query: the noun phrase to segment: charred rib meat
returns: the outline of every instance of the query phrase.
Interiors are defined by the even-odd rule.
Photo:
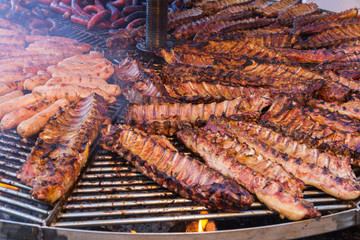
[[[299,104],[288,97],[282,96],[276,99],[268,111],[262,116],[260,121],[264,126],[268,126],[276,131],[281,132],[285,135],[301,141],[311,146],[319,147],[321,149],[329,149],[336,153],[348,155],[354,155],[359,151],[360,135],[357,133],[346,132],[332,129],[328,126],[325,126],[312,119],[304,113],[304,109]]]
[[[314,3],[306,3],[302,4],[299,4],[292,7],[281,13],[277,18],[278,22],[282,25],[292,25],[293,20],[297,17],[306,15],[314,13],[318,11],[319,11],[318,6]]]
[[[355,19],[355,20],[350,21],[345,24],[341,26],[329,29],[321,32],[308,38],[307,40],[295,44],[293,48],[300,49],[312,48],[316,47],[319,48],[328,46],[337,45],[345,41],[360,39],[360,27],[359,20]]]
[[[216,102],[205,104],[187,104],[183,103],[165,104],[131,105],[128,110],[125,116],[125,123],[129,125],[135,126],[148,132],[167,135],[173,135],[175,131],[182,129],[185,125],[199,121],[205,121],[209,119],[213,116],[226,116],[230,118],[238,119],[240,118],[251,119],[258,118],[262,109],[271,104],[271,101],[268,94],[264,96],[254,96],[244,99],[240,97],[233,100],[227,100],[220,102]]]
[[[107,111],[107,102],[97,95],[91,95],[88,97],[80,100],[76,105],[71,107],[66,111],[61,113],[53,120],[49,121],[40,134],[36,143],[32,151],[17,177],[23,182],[33,188],[31,193],[37,199],[52,203],[65,195],[75,182],[86,162],[88,158],[89,148],[97,136],[100,126],[104,122]]]
[[[189,148],[201,155],[209,166],[236,180],[242,185],[257,196],[259,200],[266,204],[269,208],[292,220],[298,220],[307,217],[320,217],[320,213],[315,210],[312,204],[304,200],[293,195],[291,191],[283,187],[281,183],[268,175],[277,175],[272,171],[281,169],[272,164],[265,166],[258,166],[265,162],[259,163],[259,160],[254,157],[248,156],[250,150],[245,144],[241,144],[234,139],[218,132],[213,132],[210,130],[197,130],[189,129],[179,132],[177,135]],[[261,169],[265,170],[264,175],[260,173],[252,168],[247,166],[247,164],[257,167],[259,171]],[[224,150],[224,145],[232,145],[234,146]]]
[[[227,129],[231,129],[232,132],[237,133],[237,132],[246,133],[249,137],[257,139],[270,146],[278,152],[287,154],[292,157],[296,158],[300,158],[306,162],[312,164],[314,164],[322,168],[326,167],[335,175],[343,178],[356,179],[354,172],[352,170],[349,157],[337,157],[331,154],[324,152],[322,152],[318,149],[310,147],[295,140],[289,137],[287,137],[268,128],[260,126],[260,125],[253,123],[241,121],[234,121],[222,119],[215,122],[215,123],[222,126]]]
[[[267,17],[276,17],[281,13],[292,7],[301,2],[301,0],[281,0],[279,1],[274,3],[258,11],[261,14]]]
[[[189,198],[211,209],[217,209],[227,211],[241,210],[249,208],[254,200],[250,194],[233,180],[225,177],[199,161],[181,153],[163,136],[149,135],[143,132],[124,125],[115,127],[110,125],[102,133],[102,144],[103,148],[113,151],[122,156],[136,167],[140,171],[153,180],[172,191],[179,193],[183,197]]]

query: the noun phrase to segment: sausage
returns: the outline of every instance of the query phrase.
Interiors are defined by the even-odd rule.
[[[30,78],[35,75],[33,74],[27,74],[25,77],[15,81],[11,81],[5,82],[0,83],[0,93],[1,95],[16,90],[23,90],[23,85],[26,80],[26,79]]]
[[[20,136],[24,137],[28,137],[33,135],[39,132],[43,126],[47,123],[48,120],[61,110],[67,109],[70,104],[70,102],[66,99],[60,99],[52,104],[52,105],[36,114],[30,118],[20,123],[17,128],[17,132]]]
[[[4,118],[3,117],[3,116],[12,111],[25,107],[40,101],[42,100],[42,97],[36,94],[34,94],[30,93],[32,94],[27,94],[23,96],[18,97],[2,103],[0,105],[0,119]]]
[[[146,18],[146,11],[137,11],[135,12],[134,12],[128,15],[125,20],[125,23],[129,23],[135,20],[135,19],[142,18]]]
[[[27,75],[23,74],[10,74],[12,73],[6,74],[1,74],[0,72],[0,82],[9,82],[18,80],[23,78]]]
[[[49,105],[53,103],[52,101],[41,101],[25,107],[11,112],[5,115],[2,119],[0,123],[0,127],[2,131],[16,127],[19,124],[23,121],[28,119],[49,106]]]
[[[14,90],[16,91],[12,91],[0,97],[0,104],[2,103],[18,97],[23,96],[23,92],[19,90]]]
[[[112,2],[112,5],[116,7],[117,7],[125,5],[125,2],[127,1],[123,0],[116,0]]]
[[[52,65],[47,68],[47,72],[51,74],[58,73],[64,73],[88,75],[92,75],[95,72],[101,71],[104,67],[108,65],[105,61],[104,63],[100,63],[92,65],[88,65],[87,67],[83,65],[75,65],[73,69],[72,66],[70,66],[68,65],[64,67],[56,66]]]
[[[58,84],[60,85],[49,85],[39,86],[33,89],[33,92],[38,93],[46,93],[49,91],[66,91],[68,90],[75,91],[80,98],[84,98],[88,96],[93,93],[95,93],[103,97],[107,102],[112,103],[116,101],[116,97],[111,96],[102,90],[97,88],[93,89],[85,87],[78,85],[64,85]]]
[[[87,30],[89,30],[93,28],[103,19],[110,14],[110,11],[106,10],[102,10],[104,11],[99,12],[90,19],[87,25]]]
[[[90,14],[93,13],[98,13],[100,11],[98,7],[94,5],[86,5],[83,9],[84,11]]]
[[[124,8],[122,12],[123,12],[124,15],[128,15],[134,12],[141,11],[146,11],[146,6],[142,5],[130,5],[132,6],[128,6]]]
[[[106,6],[111,12],[110,15],[110,21],[113,22],[119,18],[120,14],[120,13],[119,9],[114,6],[112,2],[108,2],[107,1]]]
[[[78,61],[80,61],[92,59],[96,59],[103,58],[102,52],[92,51],[88,54],[81,54],[67,58],[58,63],[59,64],[67,62]]]
[[[50,9],[51,9],[56,12],[62,13],[66,13],[64,12],[68,11],[68,8],[65,7],[60,5],[57,3],[55,2],[57,1],[52,1],[50,4]]]
[[[121,94],[121,90],[119,86],[115,84],[106,84],[86,83],[78,84],[74,83],[59,83],[55,84],[49,84],[42,86],[37,87],[36,90],[45,90],[49,85],[49,87],[60,88],[69,88],[79,86],[92,89],[99,89],[111,96],[119,96],[117,95]]]
[[[104,58],[99,58],[97,59],[86,59],[78,61],[62,61],[57,64],[58,67],[61,67],[71,69],[78,69],[87,68],[95,66],[99,64],[107,65],[111,65],[111,62],[108,60]]]
[[[89,23],[90,19],[90,17],[86,16],[84,16],[72,15],[70,18],[72,22],[84,25],[87,25]]]
[[[67,89],[50,88],[45,91],[34,91],[31,93],[38,95],[45,100],[57,101],[57,100],[65,98],[69,101],[71,102],[75,102],[79,100],[80,96],[78,92],[73,89]]]
[[[111,28],[115,29],[118,28],[122,27],[125,23],[126,17],[121,17],[123,18],[118,19],[115,21],[111,23]]]
[[[40,71],[37,75],[25,80],[24,83],[24,90],[33,90],[36,86],[43,85],[51,78],[51,75],[46,72]]]
[[[77,15],[77,16],[90,18],[91,16],[81,9],[79,2],[79,0],[71,0],[71,8],[73,13]],[[75,16],[74,14],[73,16]]]
[[[63,37],[56,36],[52,36],[34,35],[26,35],[25,37],[25,41],[28,43],[33,43],[39,41],[49,41],[47,40],[53,41],[57,41],[63,43],[67,43],[71,44],[80,43],[76,40],[72,39]]]
[[[146,23],[146,19],[144,18],[140,18],[138,19],[137,19],[133,21],[127,25],[126,30],[131,30],[140,26],[144,25]]]
[[[85,77],[100,78],[104,80],[106,80],[112,76],[114,72],[114,67],[110,65],[106,65],[106,66],[95,72],[90,72],[85,75],[86,74],[81,74],[65,72],[56,72],[53,74],[52,75],[53,79],[55,77],[59,77],[63,79],[65,78],[78,77]]]
[[[99,78],[95,78],[86,76],[76,75],[78,76],[71,76],[62,78],[60,77],[53,77],[46,82],[47,86],[48,84],[65,83],[84,84],[84,83],[105,84],[107,84],[108,83],[104,80]]]

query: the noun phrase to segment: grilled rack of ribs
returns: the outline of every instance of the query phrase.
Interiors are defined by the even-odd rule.
[[[330,12],[318,14],[304,16],[295,20],[293,24],[294,27],[297,28],[312,24],[323,22],[329,22],[346,19],[351,18],[355,18],[358,14],[358,9],[353,8],[355,9],[351,9],[343,11],[338,13]]]
[[[299,4],[292,7],[281,13],[277,18],[278,22],[282,25],[284,25],[288,26],[292,25],[293,20],[297,17],[308,15],[320,11],[318,7],[315,3],[306,3],[302,4]]]
[[[187,146],[202,157],[208,165],[225,175],[230,177],[236,180],[248,190],[256,195],[258,199],[271,209],[277,212],[282,216],[292,220],[299,220],[305,217],[321,217],[320,213],[314,208],[312,204],[297,196],[298,192],[302,190],[303,184],[284,171],[282,167],[265,160],[260,156],[255,154],[245,143],[240,142],[230,134],[217,129],[212,130],[209,127],[208,130],[192,129],[187,129],[177,133],[178,138]],[[293,188],[298,187],[296,190]]]
[[[279,1],[274,3],[266,7],[259,10],[258,12],[263,15],[267,17],[276,17],[280,15],[281,13],[294,6],[301,2],[301,0],[281,0]]]
[[[303,41],[295,44],[294,47],[296,49],[318,48],[331,46],[336,45],[340,45],[338,44],[345,42],[343,41],[355,40],[360,38],[360,24],[358,19],[354,19],[345,22],[340,26],[328,29],[310,37]]]
[[[45,125],[36,142],[36,143],[17,177],[23,182],[33,188],[31,192],[35,198],[49,203],[53,203],[60,198],[63,197],[74,184],[87,161],[89,152],[89,148],[96,138],[98,134],[101,124],[103,124],[106,118],[107,109],[107,103],[103,98],[95,94],[93,94],[88,97],[80,100],[74,105],[65,111],[59,113],[55,119],[51,120]]]
[[[270,108],[265,114],[261,116],[260,122],[265,126],[269,127],[276,131],[300,141],[310,146],[318,147],[324,150],[330,150],[337,154],[344,155],[349,155],[355,158],[359,149],[360,134],[356,132],[348,132],[335,130],[328,126],[322,124],[305,114],[303,107],[301,105],[290,98],[285,96],[279,96],[273,103]]]
[[[226,177],[197,160],[178,151],[165,137],[156,135],[151,135],[125,125],[113,126],[110,125],[102,131],[102,137],[101,144],[103,148],[117,153],[136,167],[137,169],[156,182],[172,191],[179,193],[183,197],[189,198],[211,209],[227,211],[232,211],[248,209],[254,200],[253,197],[234,180]]]
[[[216,124],[221,125],[227,129],[232,129],[233,132],[241,132],[245,133],[251,137],[255,138],[273,148],[277,151],[288,155],[295,158],[300,158],[309,163],[314,164],[322,168],[326,167],[331,172],[335,175],[344,178],[352,179],[356,182],[356,177],[351,167],[350,161],[350,157],[346,156],[338,157],[328,153],[299,142],[289,137],[287,137],[270,129],[255,123],[240,121],[236,121],[221,119],[216,121]]]
[[[226,116],[233,119],[255,119],[259,117],[263,109],[270,105],[272,101],[267,93],[267,95],[259,96],[254,95],[244,99],[240,97],[232,100],[227,100],[220,102],[216,102],[204,104],[180,103],[160,104],[130,105],[124,119],[126,124],[136,127],[149,133],[153,133],[167,135],[173,135],[178,130],[193,123],[209,120],[212,117]]]

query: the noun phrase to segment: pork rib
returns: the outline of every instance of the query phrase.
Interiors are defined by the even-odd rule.
[[[301,141],[311,146],[318,147],[321,149],[329,149],[336,153],[355,156],[359,150],[360,142],[360,134],[335,130],[327,126],[321,124],[305,114],[302,106],[301,106],[290,98],[285,96],[281,96],[275,100],[268,111],[261,117],[260,121],[264,126],[268,126],[276,131],[281,132],[285,135]]]
[[[266,7],[259,10],[258,12],[263,15],[269,17],[277,17],[281,13],[292,7],[301,2],[301,0],[281,0],[279,1],[274,3]]]
[[[216,121],[216,124],[220,125],[228,129],[232,129],[234,133],[240,132],[248,134],[250,137],[255,138],[273,148],[278,152],[287,154],[292,157],[301,159],[308,163],[316,165],[323,168],[326,167],[334,174],[343,178],[355,179],[356,177],[352,170],[349,157],[337,157],[326,152],[322,152],[316,148],[310,147],[295,140],[289,137],[286,137],[270,129],[254,123],[221,119]]]
[[[299,220],[305,217],[320,217],[320,213],[316,211],[312,204],[298,197],[294,196],[292,192],[282,186],[284,185],[272,178],[271,175],[277,175],[273,171],[277,168],[272,163],[271,166],[259,166],[264,163],[259,163],[259,160],[248,156],[250,151],[246,146],[242,147],[240,143],[235,140],[220,134],[220,132],[212,132],[211,130],[187,129],[177,133],[177,136],[191,149],[202,156],[202,157],[209,166],[234,179],[237,181],[251,192],[256,194],[258,199],[271,209],[277,212],[283,217],[293,220]],[[252,168],[247,166],[248,164],[258,168],[258,171],[265,170],[264,175]],[[232,148],[224,149],[224,145],[233,145]]]
[[[124,119],[126,124],[137,127],[147,132],[168,135],[173,135],[177,130],[181,129],[186,125],[188,125],[197,121],[205,121],[214,116],[226,116],[235,119],[243,118],[248,119],[255,119],[259,117],[262,109],[271,104],[271,100],[268,95],[262,96],[257,96],[256,95],[244,99],[240,97],[233,100],[227,100],[220,102],[215,102],[207,104],[176,103],[172,104],[158,104],[136,105],[131,105],[126,114]]]
[[[107,103],[99,96],[93,94],[86,98],[82,99],[75,105],[58,115],[55,119],[48,122],[41,133],[26,162],[17,177],[23,182],[33,188],[31,192],[34,197],[45,202],[52,203],[65,195],[75,182],[86,162],[88,158],[89,148],[97,136],[99,131],[100,127],[104,122],[107,111]]]
[[[360,196],[360,187],[359,183],[356,179],[342,178],[330,172],[328,168],[318,166],[313,163],[309,163],[300,158],[295,158],[278,152],[272,146],[265,143],[260,140],[255,136],[253,137],[242,131],[236,131],[236,136],[239,142],[244,142],[258,154],[271,161],[278,164],[281,164],[286,171],[291,172],[294,176],[303,181],[305,184],[314,186],[335,197],[346,200],[355,199]],[[231,128],[227,130],[231,132]]]
[[[197,160],[185,155],[177,150],[165,137],[154,135],[149,135],[143,132],[124,125],[114,126],[109,125],[108,128],[103,130],[101,144],[103,148],[117,153],[135,166],[141,172],[156,182],[172,191],[179,193],[183,197],[189,198],[211,209],[216,209],[226,211],[231,211],[248,209],[254,200],[250,194],[233,180],[226,177]]]

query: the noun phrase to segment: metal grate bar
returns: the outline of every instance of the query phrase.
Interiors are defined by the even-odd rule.
[[[240,217],[243,218],[257,216],[261,216],[273,214],[273,212],[269,210],[254,210],[252,211],[243,211],[239,213],[226,213],[204,214],[188,215],[184,215],[157,217],[134,218],[120,219],[91,220],[89,221],[75,221],[61,222],[57,222],[52,225],[55,227],[82,227],[99,226],[121,224],[127,224],[131,223],[133,224],[155,222],[182,221],[197,220],[203,219],[234,218]]]
[[[32,215],[27,214],[23,212],[12,209],[5,207],[0,206],[0,212],[2,212],[6,213],[10,215],[16,216],[22,219],[23,219],[36,223],[42,223],[42,219],[34,216]]]
[[[181,212],[188,211],[186,212],[195,211],[199,211],[206,210],[206,208],[202,206],[191,206],[189,207],[178,207],[158,208],[154,208],[138,209],[130,210],[110,211],[112,212],[106,211],[82,212],[67,213],[59,214],[59,217],[63,218],[90,217],[104,217],[122,215],[129,215],[150,214],[164,213],[177,212]]]
[[[112,202],[96,203],[90,203],[72,204],[68,204],[63,208],[66,209],[72,210],[74,209],[95,208],[117,207],[125,207],[143,205],[141,206],[148,205],[169,204],[175,204],[192,203],[192,201],[187,199],[181,198],[179,199],[167,199],[161,200],[163,199],[157,200],[149,200],[129,201]]]
[[[91,203],[71,204],[67,204],[64,208],[64,209],[73,210],[89,208],[93,208],[122,207],[140,206],[153,205],[157,205],[172,204],[170,205],[179,204],[185,204],[194,203],[191,200],[183,198],[178,198],[180,199],[163,199],[149,200],[127,201],[114,202],[96,203]],[[253,208],[263,206],[262,204],[258,202],[254,202],[252,205]],[[206,210],[206,208],[203,209]]]
[[[25,185],[15,181],[10,180],[3,178],[2,179],[1,177],[0,182],[13,186],[24,189],[30,191],[31,189],[31,187]]]
[[[13,190],[2,187],[0,187],[0,192],[1,192],[13,195],[14,196],[27,199],[30,200],[31,200],[40,204],[44,204],[43,203],[37,200],[33,199],[32,199],[31,195],[24,193],[23,193]]]
[[[143,186],[134,186],[116,187],[110,187],[92,188],[79,188],[74,190],[73,193],[98,193],[109,192],[128,191],[132,191],[147,190],[162,189],[162,187],[158,185],[147,185]]]
[[[100,174],[85,174],[84,173],[83,178],[88,179],[101,179],[108,178],[125,177],[139,177],[144,176],[140,173],[132,173],[127,172],[123,173],[118,173]]]
[[[5,170],[0,169],[0,175],[2,176],[6,175],[11,177],[16,178],[17,175],[16,172],[12,172]]]
[[[128,181],[124,180],[122,181],[116,180],[118,181],[90,181],[92,182],[87,181],[83,181],[78,184],[78,186],[96,186],[96,185],[100,186],[104,186],[109,185],[109,186],[120,185],[128,185],[145,184],[150,184],[155,182],[151,180],[132,180]]]
[[[98,172],[112,172],[125,171],[129,171],[132,169],[128,167],[124,167],[118,166],[120,167],[107,167],[95,168],[91,168],[86,171],[87,173]]]
[[[102,200],[121,199],[136,198],[140,198],[159,197],[166,197],[173,196],[176,194],[166,191],[168,192],[154,192],[134,193],[115,194],[99,195],[95,195],[77,196],[73,196],[69,197],[68,201],[77,201]]]
[[[15,201],[12,199],[0,196],[0,201],[22,208],[30,210],[44,215],[49,213],[49,212],[43,209],[36,207],[35,206],[24,203],[23,202]]]

